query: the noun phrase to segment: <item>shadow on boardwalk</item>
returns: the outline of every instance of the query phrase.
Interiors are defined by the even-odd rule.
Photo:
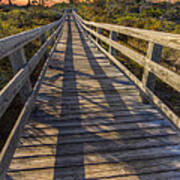
[[[72,38],[72,33],[71,21],[72,21],[70,16],[68,16],[68,31],[67,42],[68,46],[66,48],[64,61],[64,65],[63,82],[62,89],[61,108],[61,112],[60,117],[64,117],[70,114],[71,112],[68,110],[66,101],[67,100],[62,97],[68,96],[66,92],[69,90],[73,91],[73,94],[71,94],[71,101],[75,102],[74,103],[74,105],[71,105],[71,109],[72,108],[76,111],[80,111],[78,99],[78,94],[76,84],[76,75],[74,67],[73,51]],[[79,168],[80,173],[78,177],[80,179],[84,179],[84,168],[85,167],[81,166]],[[61,173],[59,173],[59,169],[57,168],[54,172],[54,180],[61,178]],[[62,148],[58,146],[57,145],[56,154],[61,154],[61,152]],[[76,120],[77,119],[79,123],[79,127],[81,127],[81,118],[79,113],[79,116],[76,116]],[[61,142],[61,136],[60,138],[61,132],[61,127],[59,130],[60,133],[59,136],[57,143],[60,144]],[[83,155],[82,155],[79,160],[82,165],[83,165],[84,159]],[[67,150],[68,152],[73,151],[71,145],[69,145]],[[59,166],[59,162],[57,161],[56,160],[55,167],[58,167]],[[83,144],[81,144],[80,151],[84,152],[83,151]],[[69,77],[71,77],[71,84],[68,80]]]
[[[78,52],[73,52],[73,45],[75,44],[73,38],[74,33],[72,28],[73,22],[72,17],[68,15],[67,22],[68,29],[67,36],[67,43],[68,45],[65,50],[65,55],[63,65],[58,62],[59,66],[50,67],[58,72],[53,77],[49,78],[49,86],[53,86],[52,81],[57,81],[61,76],[63,77],[61,97],[61,102],[60,106],[56,106],[56,102],[52,102],[52,108],[55,113],[60,111],[60,115],[54,116],[44,111],[42,116],[50,119],[46,122],[42,117],[42,121],[38,120],[38,122],[45,123],[48,127],[56,129],[57,134],[54,134],[58,137],[56,144],[51,144],[56,148],[55,153],[47,156],[55,156],[55,161],[54,166],[50,167],[44,163],[44,168],[38,168],[35,170],[54,169],[53,176],[53,180],[81,180],[110,179],[131,176],[136,177],[141,180],[145,180],[142,175],[154,173],[157,174],[163,172],[167,172],[167,170],[159,169],[160,164],[158,164],[159,159],[155,159],[158,157],[162,158],[165,157],[157,148],[161,148],[165,149],[168,144],[169,143],[173,144],[173,142],[155,141],[150,141],[155,144],[146,143],[146,139],[141,136],[152,138],[154,134],[150,133],[151,129],[159,129],[155,136],[159,137],[162,135],[160,128],[168,126],[166,122],[158,121],[148,121],[148,114],[152,120],[160,119],[160,117],[150,112],[144,108],[143,112],[145,116],[143,121],[147,124],[154,125],[157,123],[161,125],[160,127],[156,126],[145,127],[133,122],[133,117],[137,121],[137,114],[135,115],[128,109],[127,104],[122,98],[122,94],[115,88],[114,83],[116,81],[122,85],[130,85],[132,84],[122,81],[118,81],[112,78],[109,78],[99,63],[97,59],[89,46],[86,38],[76,23],[75,26],[80,36],[80,45],[81,43],[85,52],[84,55]],[[107,106],[97,102],[90,98],[88,89],[83,89],[88,92],[80,95],[77,83],[77,77],[87,77],[91,79],[96,79],[104,97],[103,99]],[[95,115],[94,120],[98,119],[95,126],[90,125],[89,127],[82,125],[84,121],[91,123],[92,117],[87,115],[88,119],[84,118],[82,114],[88,114],[86,110],[81,108],[79,100],[80,97],[102,109],[101,115],[97,118],[95,111],[90,113]],[[75,70],[75,62],[74,55],[78,54],[87,58],[94,75],[90,75],[87,71],[86,73]],[[31,128],[35,139],[39,136],[52,138],[51,135],[47,134],[42,130],[32,126]],[[126,111],[126,115],[132,119],[131,123],[123,123],[130,127],[124,130],[121,126],[121,118]],[[64,123],[68,122],[77,124],[75,126],[69,127],[62,127],[62,122]],[[110,132],[115,132],[116,140],[110,137],[101,134],[112,133]],[[60,94],[60,89],[54,85],[53,94]],[[117,99],[115,99],[119,108],[113,109],[114,105],[113,96]],[[53,101],[54,97],[47,93],[45,96]],[[72,141],[65,144],[61,143],[66,141],[67,136],[72,137],[67,141]],[[110,120],[106,115],[108,111],[111,116]],[[170,153],[171,149],[168,149],[166,154],[174,155]],[[62,135],[65,131],[70,134]],[[103,78],[95,78],[98,76],[103,76]],[[136,104],[137,102],[132,102],[132,106]],[[174,164],[172,162],[172,167],[176,168]],[[87,107],[88,110],[92,111],[92,109]],[[76,114],[72,114],[75,112],[81,112]],[[59,122],[61,126],[56,126]],[[152,153],[150,148],[154,148]],[[157,168],[153,169],[153,166],[157,166]],[[139,137],[135,136],[136,132]],[[97,124],[101,119],[101,123]],[[147,151],[149,147],[149,155]],[[165,139],[168,140],[168,135]],[[169,160],[168,165],[171,165]],[[120,110],[122,107],[124,111]],[[67,96],[69,100],[68,104]],[[142,139],[142,145],[140,142]],[[47,80],[46,85],[48,86]],[[85,81],[84,88],[86,85]]]

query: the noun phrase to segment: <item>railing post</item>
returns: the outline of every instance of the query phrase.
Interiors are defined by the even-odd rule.
[[[51,43],[51,47],[53,47],[55,41],[54,36]],[[53,33],[53,29],[52,27],[49,31],[50,35],[50,37]]]
[[[154,44],[153,42],[149,42],[148,46],[147,55],[147,61],[150,61],[151,60],[157,63],[159,63],[161,61],[162,47],[162,46],[158,44]],[[154,91],[155,86],[156,82],[156,76],[152,73],[148,71],[147,63],[146,62],[144,69],[144,71],[142,79],[143,85],[147,87],[152,91]],[[141,98],[144,103],[147,103],[147,100],[143,97],[145,96],[141,95]]]
[[[15,52],[10,55],[9,58],[10,61],[12,66],[13,73],[16,74],[27,62],[24,50],[22,47],[21,49],[19,49]],[[21,102],[24,104],[30,94],[32,90],[32,88],[31,83],[29,78],[28,77],[27,81],[23,87],[20,91]]]
[[[43,33],[40,37],[41,45],[42,45],[46,42],[47,38],[46,33]],[[48,57],[48,50],[47,50],[44,55],[45,59]]]
[[[112,31],[110,33],[110,37],[108,37],[112,40],[117,41],[117,36],[116,32]],[[116,50],[110,45],[109,46],[109,52],[111,55],[115,55]]]
[[[93,30],[93,25],[92,26],[91,24],[90,29]],[[91,34],[92,39],[93,37],[93,35]]]
[[[97,28],[97,33],[99,34],[103,33],[102,32],[101,28]],[[99,38],[97,36],[96,40],[99,45],[100,43],[101,42]]]

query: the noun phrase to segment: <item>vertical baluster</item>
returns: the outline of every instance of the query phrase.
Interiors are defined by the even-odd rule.
[[[93,25],[92,26],[91,24],[90,29],[93,30]],[[92,39],[93,37],[93,35],[91,34]]]
[[[103,33],[102,32],[101,28],[97,28],[97,33],[99,34]],[[97,43],[100,44],[101,42],[102,41],[98,38],[96,38]]]
[[[43,33],[40,37],[41,45],[42,45],[46,42],[47,38],[46,33]],[[48,48],[44,55],[45,59],[48,57]]]
[[[159,63],[161,61],[162,47],[161,45],[155,44],[153,42],[149,42],[148,46],[147,55],[147,61],[150,61],[151,60],[157,63]],[[156,77],[153,73],[149,72],[148,68],[148,64],[146,62],[144,69],[144,71],[142,79],[143,85],[148,87],[151,91],[154,91],[155,86],[156,82]],[[143,96],[142,94],[141,97],[141,98],[144,103],[147,103],[147,101]]]
[[[9,58],[10,61],[12,66],[13,73],[16,74],[27,62],[24,50],[24,48],[20,48],[22,49],[19,49],[10,55]],[[31,83],[29,77],[25,83],[25,84],[22,88],[19,93],[21,98],[21,102],[24,104],[30,94],[32,90],[32,88]]]
[[[54,36],[51,43],[51,47],[53,47],[55,41],[54,37],[55,38]],[[51,28],[49,32],[50,33],[50,37],[53,33],[53,28]]]
[[[115,41],[117,41],[117,36],[116,32],[112,31],[110,33],[110,37],[109,38]],[[109,52],[111,55],[115,55],[116,50],[110,45],[109,48]]]

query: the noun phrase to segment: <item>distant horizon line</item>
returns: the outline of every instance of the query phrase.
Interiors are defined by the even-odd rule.
[[[28,0],[12,0],[12,5],[17,6],[26,6],[28,4]],[[68,0],[55,0],[52,2],[47,3],[49,2],[45,2],[45,6],[52,6],[56,4],[66,3],[67,4],[71,2]],[[8,0],[2,0],[0,3],[0,5],[8,5],[9,4]]]

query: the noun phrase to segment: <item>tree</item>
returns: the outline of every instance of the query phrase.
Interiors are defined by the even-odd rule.
[[[70,4],[73,4],[74,2],[74,0],[70,0]]]
[[[28,0],[27,6],[30,6],[31,4],[31,0]]]
[[[10,6],[13,5],[11,0],[8,0]]]
[[[42,0],[42,6],[45,6],[45,2],[46,1]]]
[[[37,5],[38,3],[38,1],[37,0],[33,0],[32,3],[33,5]]]

